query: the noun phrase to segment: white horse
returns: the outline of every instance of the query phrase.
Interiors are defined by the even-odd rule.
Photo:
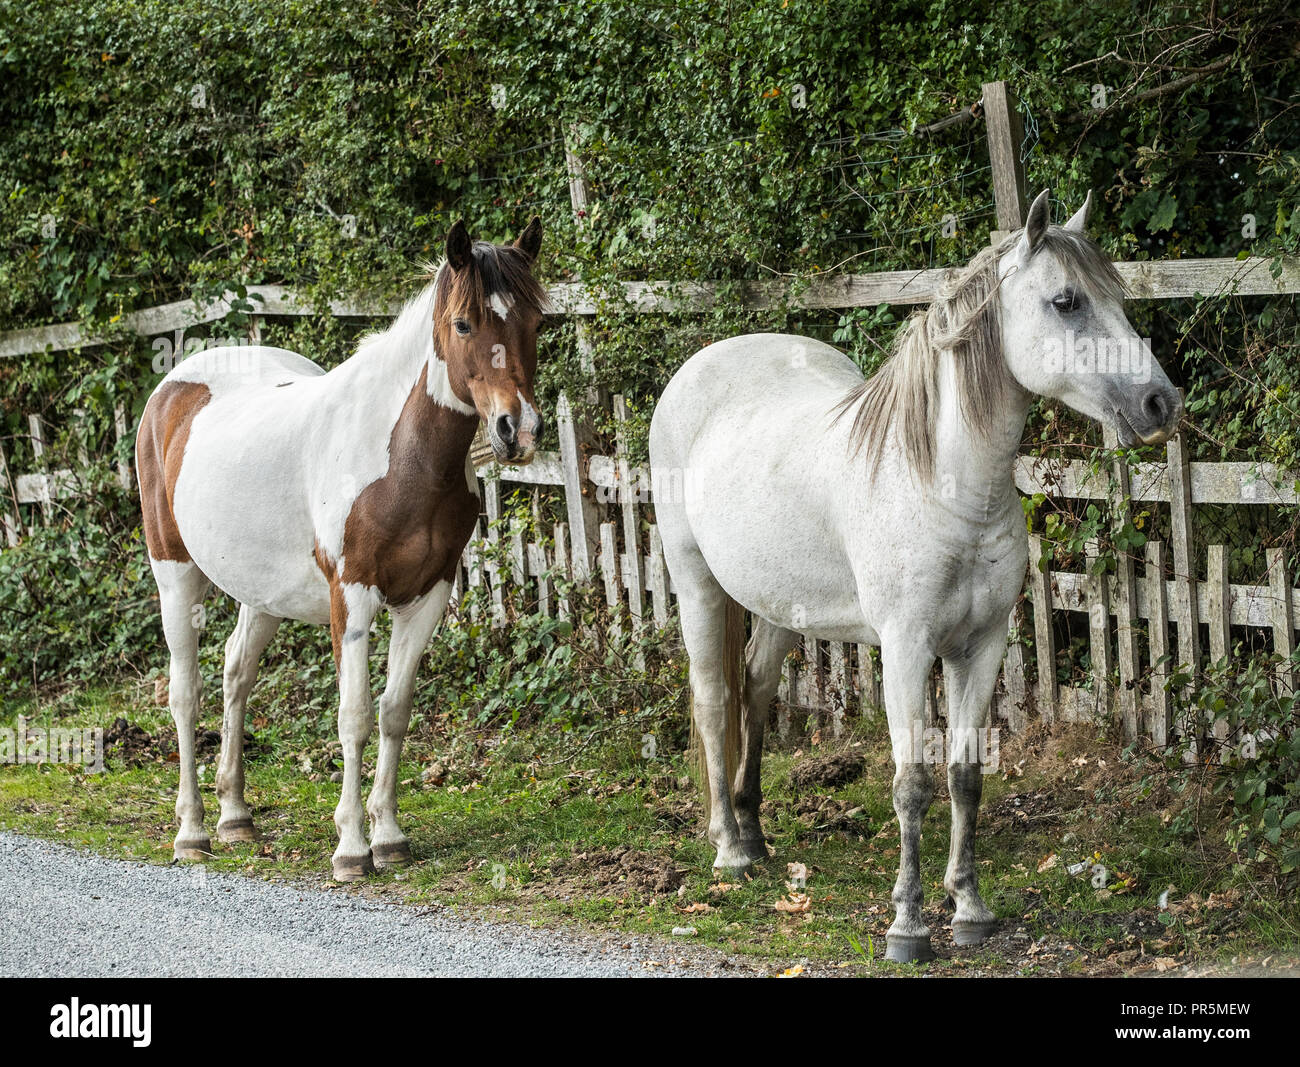
[[[1115,428],[1123,445],[1164,442],[1174,432],[1183,407],[1179,395],[1123,315],[1123,284],[1107,257],[1083,235],[1090,198],[1063,228],[1050,226],[1047,191],[1033,201],[1025,228],[981,253],[906,324],[892,358],[868,381],[840,351],[811,339],[769,334],[736,337],[711,345],[688,360],[665,389],[652,420],[649,454],[657,485],[681,485],[683,492],[656,496],[656,517],[679,600],[695,723],[703,745],[710,806],[708,830],[719,868],[741,868],[767,855],[759,820],[761,755],[765,722],[784,658],[801,632],[817,639],[878,645],[882,650],[885,703],[896,769],[892,794],[901,830],[901,856],[886,956],[899,961],[934,957],[921,913],[918,846],[922,822],[933,795],[933,774],[913,742],[924,726],[925,683],[936,657],[943,659],[951,737],[963,743],[947,755],[953,831],[944,885],[955,903],[954,936],[958,944],[977,944],[990,934],[995,918],[978,893],[973,841],[982,784],[976,731],[988,729],[990,702],[1006,647],[1008,614],[1026,578],[1027,542],[1012,470],[1033,394],[1054,398]],[[745,610],[753,614],[752,634],[741,663]]]
[[[498,460],[517,465],[531,461],[542,426],[533,398],[537,332],[546,295],[530,273],[543,237],[537,217],[511,246],[473,242],[461,221],[447,235],[446,261],[387,331],[365,338],[354,356],[328,373],[293,351],[261,346],[216,349],[187,358],[166,376],[144,408],[136,448],[145,536],[170,654],[170,707],[177,727],[180,771],[174,857],[199,860],[211,852],[196,775],[194,743],[201,688],[197,654],[204,596],[213,584],[240,603],[238,622],[226,646],[222,748],[216,782],[220,811],[217,836],[227,842],[255,839],[251,812],[245,801],[242,744],[245,710],[261,654],[285,617],[330,626],[338,675],[343,784],[334,818],[340,841],[332,859],[334,878],[347,881],[410,859],[409,843],[396,822],[397,763],[409,721],[417,663],[446,607],[457,563],[480,513],[478,486],[468,450],[481,417]],[[379,704],[379,757],[368,805],[372,837],[366,842],[361,797],[362,753],[375,721],[369,686],[369,630],[378,611],[387,606],[392,616],[387,685]]]

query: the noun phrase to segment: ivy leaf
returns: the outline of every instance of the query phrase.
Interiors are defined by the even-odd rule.
[[[1167,231],[1171,229],[1177,212],[1177,201],[1170,193],[1164,193],[1156,209],[1148,219],[1148,229],[1154,232]]]

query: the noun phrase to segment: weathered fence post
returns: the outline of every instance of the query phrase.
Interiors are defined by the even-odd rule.
[[[593,572],[593,562],[601,550],[600,511],[592,494],[586,463],[592,452],[594,436],[585,418],[575,416],[568,395],[561,393],[557,403],[557,426],[561,461],[564,477],[566,507],[572,547],[572,575],[575,582],[581,583],[589,580]],[[565,134],[564,143],[571,204],[579,237],[585,233],[589,193],[582,164],[574,149],[576,131],[571,127]],[[594,374],[594,352],[586,322],[578,321],[575,326],[580,363],[585,372]],[[586,399],[588,404],[600,402],[599,390],[591,389]]]
[[[1140,733],[1140,710],[1138,634],[1134,624],[1137,618],[1137,590],[1133,557],[1127,552],[1117,552],[1113,610],[1115,614],[1119,673],[1118,697],[1123,736],[1127,740],[1134,740]],[[1131,483],[1128,464],[1122,458],[1115,461],[1112,468],[1113,485],[1110,494],[1111,523],[1112,532],[1131,520]],[[1104,433],[1106,447],[1113,450],[1118,444],[1117,433],[1112,427],[1106,427]]]
[[[1285,550],[1281,548],[1270,548],[1266,554],[1272,597],[1272,610],[1271,615],[1275,652],[1289,660],[1294,651],[1294,636],[1293,595],[1290,578],[1286,565]],[[1285,664],[1280,668],[1278,686],[1280,695],[1294,694],[1296,687],[1295,670],[1290,666]]]
[[[1027,207],[1024,169],[1021,154],[1023,131],[1016,98],[1004,81],[983,84],[982,96],[998,226],[991,234],[991,243],[996,244],[1008,234],[1024,225]],[[1027,721],[1025,710],[1026,690],[1024,649],[1019,643],[1023,609],[1018,600],[1008,619],[1008,649],[1002,667],[1003,690],[1006,696],[1008,726],[1012,733],[1020,732]],[[1031,551],[1029,580],[1032,585],[1038,557]],[[1050,592],[1048,593],[1046,622],[1050,631]],[[1037,643],[1039,607],[1035,603],[1035,630]],[[1039,703],[1043,701],[1041,685]]]
[[[1200,668],[1199,609],[1197,593],[1196,560],[1192,518],[1192,501],[1190,464],[1184,438],[1181,433],[1170,439],[1167,446],[1167,467],[1169,483],[1175,588],[1174,608],[1178,642],[1177,659],[1194,678]],[[1187,747],[1187,758],[1194,762],[1199,745],[1199,724],[1190,711],[1179,725],[1179,730]],[[1192,690],[1190,682],[1185,691]]]
[[[1171,695],[1166,684],[1171,672],[1171,666],[1167,659],[1169,655],[1169,620],[1167,590],[1165,575],[1166,555],[1164,542],[1151,541],[1146,544],[1146,569],[1144,579],[1147,591],[1148,617],[1148,642],[1152,671],[1146,730],[1154,745],[1161,747],[1167,745],[1171,724]]]
[[[983,84],[982,95],[998,225],[992,236],[993,243],[1025,224],[1027,205],[1024,168],[1021,153],[1023,138],[1023,126],[1016,97],[1004,81]]]
[[[1048,725],[1055,721],[1058,696],[1058,685],[1056,673],[1054,632],[1052,622],[1052,598],[1050,566],[1040,570],[1039,564],[1043,554],[1042,539],[1037,535],[1032,533],[1029,537],[1029,571],[1031,600],[1034,610],[1034,630],[1036,659],[1038,678],[1037,706],[1040,719]]]

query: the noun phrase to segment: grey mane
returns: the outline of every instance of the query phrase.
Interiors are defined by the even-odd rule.
[[[952,349],[962,416],[976,436],[987,436],[1019,387],[1004,363],[1001,343],[997,272],[999,259],[1020,239],[1021,231],[1014,232],[997,245],[984,248],[961,271],[950,271],[927,308],[914,312],[898,336],[891,356],[876,374],[852,388],[835,409],[836,418],[855,410],[849,445],[854,454],[863,452],[874,476],[889,431],[896,425],[908,464],[925,484],[933,481],[935,428],[939,405],[939,354]],[[1095,297],[1121,300],[1128,294],[1112,262],[1096,244],[1077,232],[1049,226],[1035,255],[1047,250],[1062,263],[1073,282]]]

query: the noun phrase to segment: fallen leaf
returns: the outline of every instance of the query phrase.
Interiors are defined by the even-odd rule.
[[[792,914],[808,912],[811,906],[811,901],[808,895],[803,893],[793,892],[787,896],[776,901],[774,907],[779,912]]]

